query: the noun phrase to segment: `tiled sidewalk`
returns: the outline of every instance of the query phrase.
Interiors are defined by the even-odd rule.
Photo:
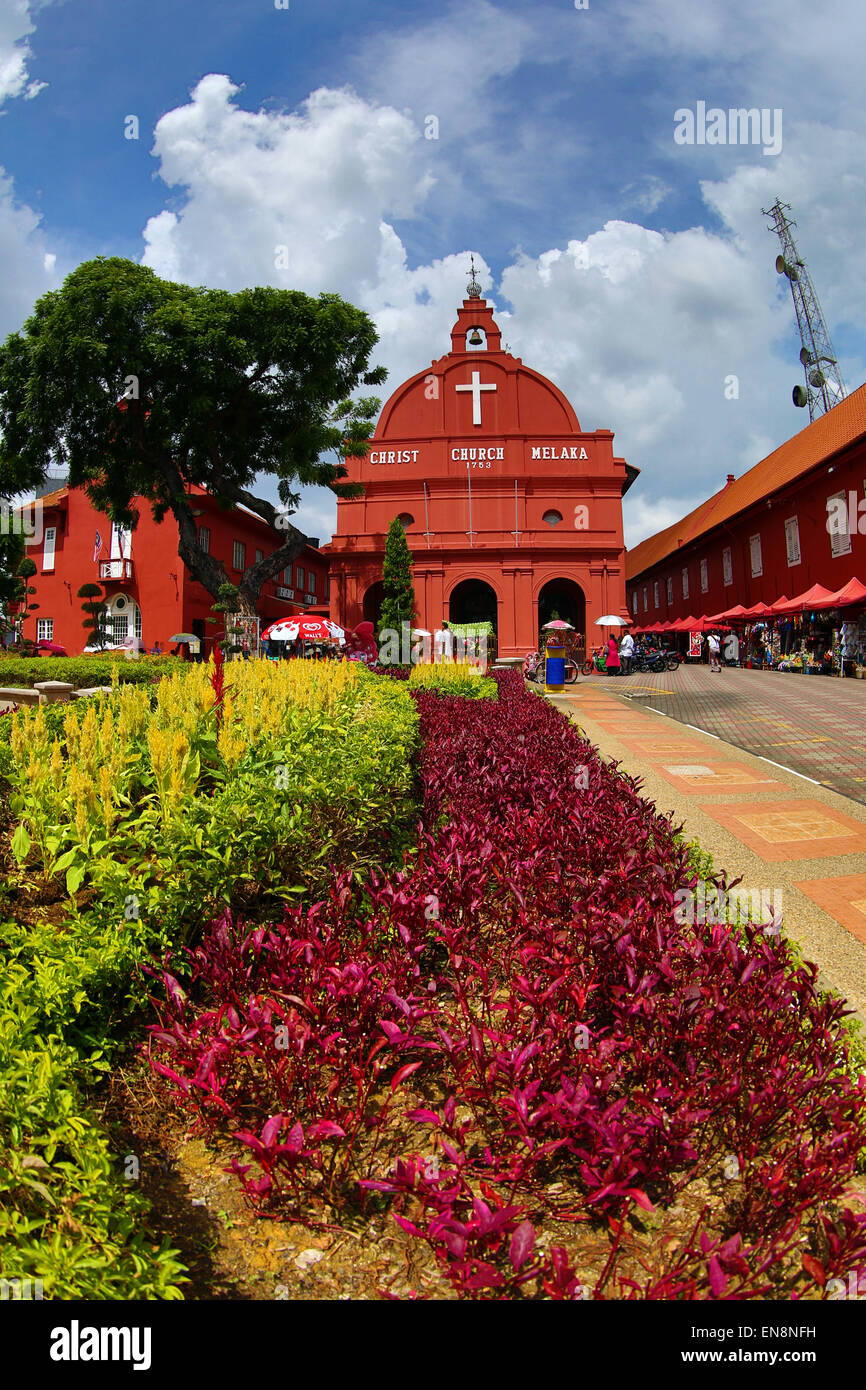
[[[621,697],[664,713],[681,724],[693,725],[743,749],[782,765],[856,800],[866,804],[866,681],[727,668],[720,673],[710,673],[708,666],[683,664],[677,672],[613,678],[602,676],[583,677],[576,688]]]
[[[717,868],[775,901],[781,893],[785,929],[819,967],[824,982],[843,994],[866,1022],[866,807],[830,789],[767,762],[765,757],[731,745],[715,731],[721,727],[737,728],[763,753],[770,743],[752,733],[739,705],[757,726],[759,709],[771,721],[777,717],[797,727],[806,717],[805,692],[785,692],[782,674],[730,671],[712,677],[706,670],[685,669],[675,675],[655,678],[666,689],[681,677],[680,707],[716,726],[709,733],[651,712],[642,702],[621,698],[631,687],[647,683],[647,677],[585,679],[553,702],[577,721],[600,751],[642,782],[642,792],[713,855]],[[856,705],[862,683],[856,682],[857,689],[824,696],[823,727],[829,727],[834,713],[848,731],[850,760],[866,764],[862,723],[855,733]],[[842,747],[841,730],[827,740]],[[661,690],[649,698],[661,701]],[[818,678],[792,677],[803,682]]]

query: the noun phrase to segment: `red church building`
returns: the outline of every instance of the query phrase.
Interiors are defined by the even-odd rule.
[[[501,657],[518,656],[535,646],[540,628],[555,613],[575,626],[580,639],[596,634],[592,623],[605,613],[626,614],[622,497],[638,473],[614,454],[610,430],[583,431],[569,401],[558,387],[505,350],[490,306],[481,297],[474,273],[451,335],[451,351],[400,385],[384,406],[366,457],[348,460],[348,480],[364,484],[363,497],[338,501],[337,531],[326,551],[330,561],[332,619],[346,626],[377,619],[382,599],[382,569],[387,529],[396,516],[402,519],[412,555],[417,627],[433,631],[444,618],[457,623],[492,620]]]
[[[630,613],[638,624],[647,625],[692,616],[715,615],[739,604],[747,608],[806,593],[816,583],[835,593],[854,577],[866,582],[866,386],[861,386],[737,479],[731,473],[724,487],[679,521],[630,549],[627,558],[628,594]],[[845,514],[845,525],[834,524],[839,513]]]
[[[109,640],[121,645],[129,637],[140,637],[148,650],[158,642],[165,651],[173,634],[184,631],[208,642],[221,633],[221,625],[208,624],[214,600],[203,586],[191,578],[178,554],[178,528],[170,513],[157,524],[145,499],[133,499],[140,515],[136,528],[129,532],[93,508],[84,490],[57,486],[23,509],[25,532],[29,530],[27,553],[38,569],[32,580],[38,610],[23,623],[23,637],[62,644],[70,656],[80,654],[88,640],[78,589],[87,582],[101,583],[106,601]],[[239,582],[246,568],[280,547],[280,537],[260,518],[240,507],[225,511],[200,487],[191,486],[188,491],[194,496],[199,545],[224,563],[229,582]],[[328,562],[315,545],[308,545],[293,563],[263,587],[258,606],[262,624],[299,612],[328,613]]]

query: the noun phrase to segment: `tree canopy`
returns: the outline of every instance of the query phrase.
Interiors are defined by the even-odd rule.
[[[253,607],[264,582],[293,561],[308,539],[287,520],[298,504],[297,484],[330,485],[338,495],[353,496],[360,490],[346,482],[345,456],[365,454],[380,401],[373,397],[350,399],[358,387],[382,383],[386,371],[368,366],[378,338],[372,319],[334,294],[310,297],[298,291],[259,287],[234,293],[173,283],[129,260],[101,257],[78,266],[59,289],[40,297],[24,326],[0,347],[0,495],[9,497],[41,485],[50,467],[64,466],[70,487],[84,487],[93,504],[123,525],[136,525],[136,497],[148,500],[158,521],[172,511],[179,528],[179,555],[192,575],[215,597],[227,577],[220,561],[199,548],[190,485],[200,485],[224,507],[245,506],[274,526],[279,549],[248,568],[239,587],[244,606]],[[276,479],[281,508],[249,492],[259,473]]]

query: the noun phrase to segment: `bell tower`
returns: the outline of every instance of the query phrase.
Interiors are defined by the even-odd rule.
[[[502,353],[501,333],[493,318],[493,311],[481,295],[481,288],[476,277],[473,255],[470,278],[467,288],[467,296],[458,312],[458,320],[451,332],[452,353],[465,353],[469,355],[486,347],[488,353]]]

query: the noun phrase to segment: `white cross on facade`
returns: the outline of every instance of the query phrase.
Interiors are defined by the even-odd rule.
[[[459,385],[455,388],[457,392],[471,392],[473,399],[473,425],[479,426],[482,424],[481,397],[482,392],[494,392],[498,389],[496,383],[482,384],[480,378],[480,372],[476,369],[472,374],[472,384]]]

